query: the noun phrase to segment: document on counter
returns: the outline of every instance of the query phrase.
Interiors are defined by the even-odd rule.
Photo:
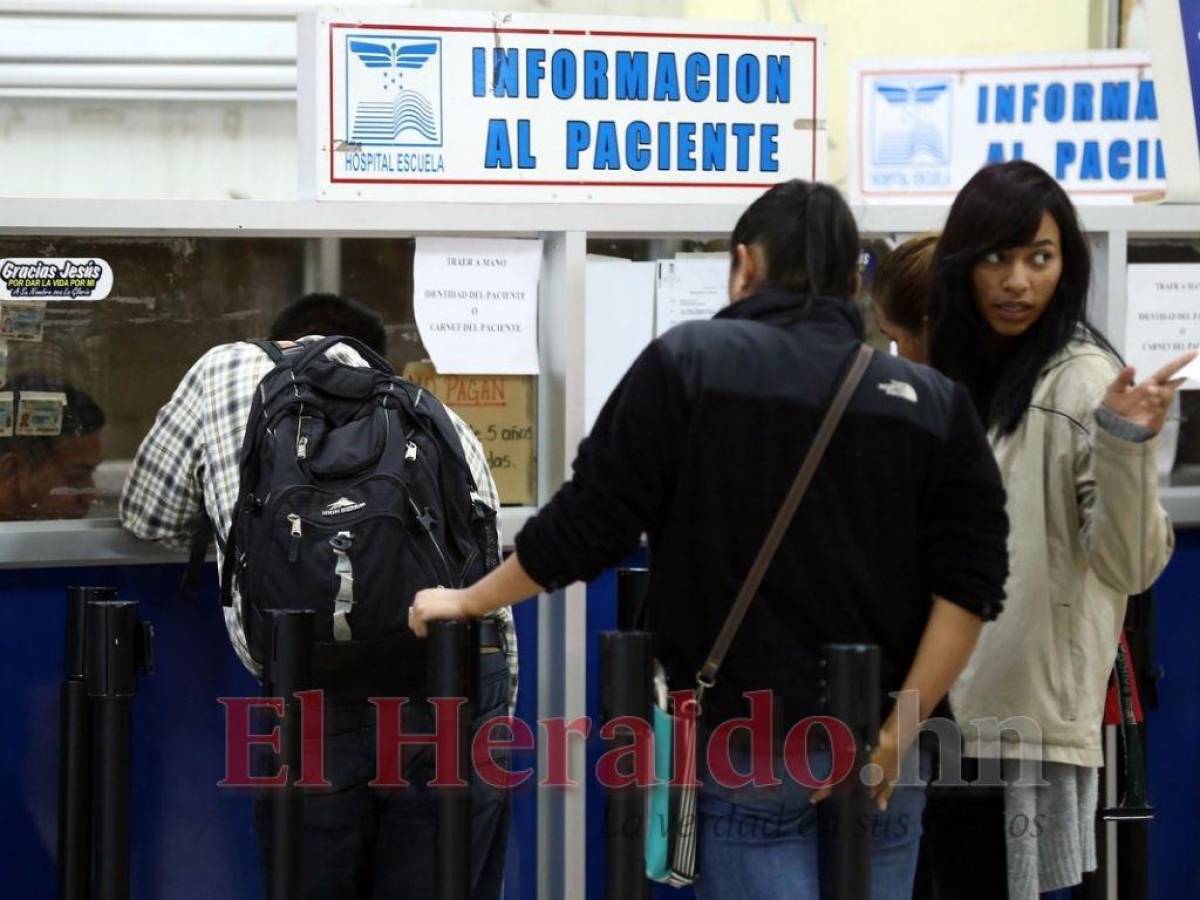
[[[539,370],[537,341],[538,289],[542,257],[542,240],[450,238],[417,238],[414,261],[414,313],[421,339],[439,374],[537,374]]]
[[[662,260],[657,263],[656,286],[655,334],[661,335],[674,326],[689,321],[709,318],[729,303],[728,292],[729,261],[726,253],[718,257],[686,259]]]
[[[1127,268],[1127,305],[1124,354],[1127,362],[1136,368],[1138,381],[1148,377],[1159,368],[1189,350],[1200,348],[1200,264],[1134,264]],[[1182,389],[1200,389],[1200,364],[1193,362],[1179,374],[1189,378]]]

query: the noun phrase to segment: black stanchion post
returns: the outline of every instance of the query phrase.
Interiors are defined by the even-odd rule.
[[[608,805],[606,820],[606,896],[612,900],[626,900],[643,897],[646,893],[644,834],[646,813],[645,806],[645,788],[633,785],[626,787],[610,787],[606,789]],[[602,712],[606,722],[619,717],[634,717],[649,723],[652,654],[650,633],[638,631],[610,631],[601,634],[600,655],[601,660]],[[636,740],[630,731],[623,729],[607,743],[609,750],[630,745]]]
[[[307,610],[265,610],[268,632],[263,686],[265,695],[284,698],[284,715],[279,725],[280,743],[279,762],[288,767],[287,783],[277,788],[268,789],[265,806],[269,832],[268,900],[289,900],[303,895],[303,793],[293,783],[300,778],[302,724],[300,718],[300,704],[294,695],[312,686],[312,658],[315,630],[315,613]]]
[[[638,620],[643,607],[650,579],[650,571],[645,568],[619,568],[617,572],[617,629],[624,631],[630,631],[645,627],[644,623]]]
[[[428,634],[429,648],[428,695],[432,698],[465,698],[467,702],[458,707],[457,744],[459,771],[464,779],[469,779],[470,768],[471,726],[474,718],[477,693],[479,642],[478,622],[470,621],[436,621],[430,623]],[[467,900],[471,891],[471,813],[470,792],[466,787],[436,787],[438,816],[437,820],[435,872],[438,900]]]
[[[93,899],[98,900],[128,900],[130,884],[130,831],[132,703],[136,690],[138,672],[151,670],[152,629],[138,620],[136,602],[91,598],[86,602],[85,625],[85,666],[94,753],[92,757],[93,793],[92,827],[93,845]]]
[[[826,857],[831,863],[830,879],[833,900],[868,900],[870,893],[869,829],[865,826],[872,810],[869,792],[861,777],[862,771],[878,743],[880,706],[880,652],[878,647],[858,644],[825,645],[823,656],[824,682],[829,715],[845,724],[853,735],[855,743],[855,763],[850,775],[826,802],[833,817],[832,844]]]
[[[58,900],[86,900],[89,876],[91,813],[91,736],[86,668],[86,606],[89,601],[116,601],[116,589],[107,587],[68,587],[66,594],[66,626],[64,676],[60,692],[60,753],[58,821]]]

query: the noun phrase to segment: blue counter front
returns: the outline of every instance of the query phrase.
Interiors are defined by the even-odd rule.
[[[9,899],[53,897],[55,881],[59,694],[63,663],[65,590],[69,584],[115,585],[123,599],[138,600],[142,618],[153,623],[156,633],[156,673],[141,680],[134,704],[133,749],[132,887],[135,900],[257,900],[264,895],[249,794],[216,786],[224,775],[224,711],[217,698],[257,696],[258,686],[232,653],[216,597],[215,571],[191,602],[176,599],[182,565],[0,571],[0,670],[5,688],[0,697],[0,719],[4,724],[0,745],[0,895]],[[522,790],[514,798],[514,826],[510,844],[506,897],[510,900],[533,900],[536,895],[536,829],[534,793]],[[518,713],[532,723],[536,698],[536,604],[518,607],[522,682]],[[514,754],[514,768],[535,765],[533,754]]]
[[[183,900],[187,898],[246,900],[263,896],[249,796],[216,786],[224,774],[224,718],[218,697],[256,695],[257,685],[233,656],[216,601],[213,575],[192,602],[177,600],[180,565],[0,571],[0,671],[6,689],[0,697],[0,826],[3,836],[0,869],[4,897],[51,897],[55,877],[59,686],[62,672],[65,587],[71,584],[116,585],[123,598],[140,601],[142,617],[155,624],[157,673],[140,681],[134,720],[133,896],[139,900]],[[1192,761],[1200,740],[1200,610],[1196,586],[1200,581],[1200,531],[1180,531],[1175,556],[1156,588],[1160,708],[1149,715],[1150,796],[1157,813],[1151,832],[1151,889],[1155,900],[1195,897],[1200,883],[1200,771]],[[535,900],[537,880],[535,798],[531,789],[516,793],[505,897],[509,900]],[[615,580],[609,573],[588,587],[588,713],[598,715],[598,634],[615,624]],[[534,726],[537,694],[536,604],[517,607],[522,662],[519,714]],[[593,780],[588,781],[588,898],[604,897],[604,799]],[[679,898],[690,894],[658,888],[655,896]],[[514,759],[516,768],[533,764],[533,753]],[[587,757],[593,765],[601,749],[591,740]]]

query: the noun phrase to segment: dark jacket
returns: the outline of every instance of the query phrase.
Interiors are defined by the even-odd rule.
[[[767,291],[733,304],[711,320],[680,325],[649,345],[622,379],[579,448],[572,478],[516,536],[518,558],[533,579],[549,589],[594,576],[633,550],[643,532],[648,535],[651,561],[650,618],[657,656],[667,666],[673,689],[690,688],[862,337],[862,318],[847,299],[818,298],[810,303],[783,291]],[[883,693],[898,690],[914,658],[935,594],[989,619],[1000,613],[1007,570],[1005,496],[993,457],[966,391],[929,368],[877,353],[862,380],[704,705],[709,723],[746,712],[741,692],[768,687],[776,692],[777,728],[821,712],[818,655],[827,642],[868,642],[881,646]]]

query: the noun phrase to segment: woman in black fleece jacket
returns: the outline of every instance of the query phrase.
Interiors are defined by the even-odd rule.
[[[858,234],[852,215],[837,191],[827,185],[790,181],[768,191],[743,214],[731,237],[730,306],[708,321],[686,323],[651,342],[616,388],[578,452],[572,477],[516,537],[516,553],[480,582],[462,590],[423,590],[414,601],[412,627],[421,635],[430,619],[472,616],[600,573],[649,537],[652,571],[650,620],[657,654],[676,689],[690,688],[809,445],[839,380],[862,342],[862,322],[851,298],[857,290]],[[881,647],[883,692],[913,691],[907,717],[889,709],[875,758],[885,776],[873,792],[881,811],[890,803],[903,828],[872,829],[872,867],[883,897],[908,897],[915,863],[923,789],[894,786],[902,757],[913,744],[920,719],[930,714],[966,662],[984,621],[999,614],[1007,569],[1005,500],[996,466],[966,392],[931,369],[875,353],[703,707],[708,729],[746,711],[745,691],[771,691],[776,739],[796,722],[821,713],[819,658],[825,642],[864,642]],[[702,896],[805,897],[816,866],[817,839],[798,840],[816,797],[789,778],[779,791],[756,799],[757,786],[726,792],[709,778],[700,800]],[[750,817],[759,802],[790,810],[786,833],[748,845],[724,840],[704,827],[719,803]]]

